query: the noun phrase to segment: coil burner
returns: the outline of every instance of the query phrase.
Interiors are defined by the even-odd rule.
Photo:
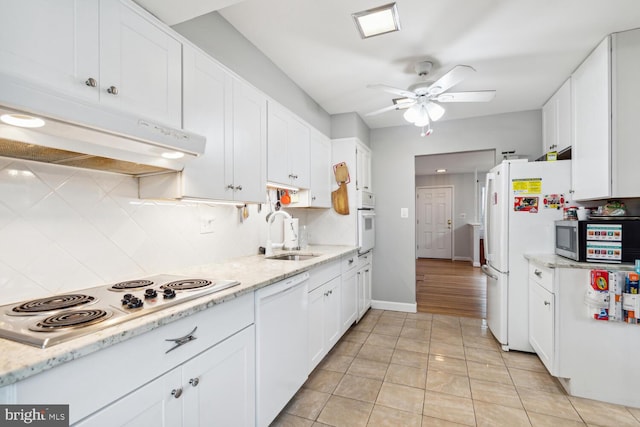
[[[57,331],[61,329],[71,329],[84,327],[98,323],[108,319],[113,315],[113,312],[99,309],[87,310],[72,310],[64,311],[46,318],[29,327],[30,330],[37,332],[50,332]]]

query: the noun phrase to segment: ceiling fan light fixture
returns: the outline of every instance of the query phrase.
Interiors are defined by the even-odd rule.
[[[432,121],[436,121],[442,118],[445,112],[445,109],[441,106],[440,105],[433,102],[428,102],[426,105],[426,109]]]
[[[363,39],[400,30],[400,25],[396,2],[392,3],[352,14],[355,23],[360,35]]]

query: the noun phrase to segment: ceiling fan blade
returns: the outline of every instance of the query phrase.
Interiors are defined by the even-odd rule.
[[[452,69],[429,86],[428,91],[428,95],[438,95],[444,92],[448,89],[459,83],[476,70],[470,66],[462,65],[457,65]]]
[[[371,116],[379,114],[385,112],[393,110],[397,110],[401,108],[406,108],[411,105],[415,104],[415,100],[410,103],[404,103],[401,105],[394,104],[365,114],[365,116]]]
[[[367,88],[373,89],[377,89],[385,91],[393,94],[400,95],[404,97],[415,99],[416,98],[416,94],[412,92],[405,90],[382,84],[375,84],[373,85],[367,85]]]
[[[496,90],[487,90],[485,91],[455,92],[447,92],[440,95],[435,98],[438,102],[488,102],[494,99]]]

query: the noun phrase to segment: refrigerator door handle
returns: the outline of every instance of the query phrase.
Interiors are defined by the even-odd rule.
[[[491,272],[488,265],[486,264],[485,264],[481,266],[481,268],[482,272],[489,277],[495,280],[498,280],[498,276],[495,275],[491,273]]]
[[[486,174],[486,186],[485,184],[486,192],[485,202],[484,223],[484,234],[485,232],[484,247],[485,257],[488,261],[492,258],[490,250],[491,238],[490,234],[491,232],[489,224],[490,224],[490,210],[492,193],[494,185],[490,185],[495,181],[495,173],[490,172]]]

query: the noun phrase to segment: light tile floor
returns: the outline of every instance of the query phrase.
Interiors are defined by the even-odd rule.
[[[632,408],[568,396],[535,355],[521,352],[503,352],[481,320],[423,313],[411,314],[371,309],[362,320],[348,331],[314,371],[307,381],[274,422],[272,426],[336,426],[340,427],[375,426],[532,426],[640,426],[640,409]]]

